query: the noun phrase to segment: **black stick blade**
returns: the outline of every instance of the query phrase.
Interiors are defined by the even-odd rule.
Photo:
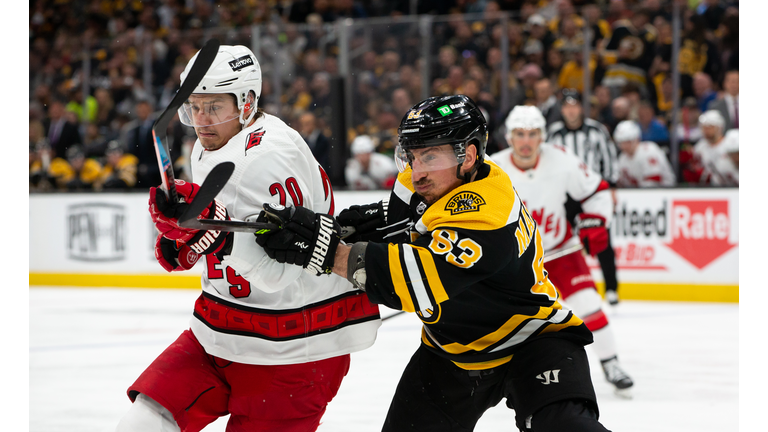
[[[235,164],[232,162],[222,162],[216,166],[209,172],[200,188],[194,198],[185,211],[178,220],[180,226],[184,226],[185,222],[195,219],[207,208],[208,208],[218,194],[224,187],[227,183],[235,169]]]

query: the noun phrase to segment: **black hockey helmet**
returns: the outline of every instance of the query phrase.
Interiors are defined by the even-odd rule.
[[[474,101],[465,95],[452,95],[431,97],[420,102],[412,107],[404,116],[398,129],[399,142],[395,157],[401,170],[405,163],[410,163],[410,150],[441,145],[452,145],[457,159],[457,165],[462,164],[466,156],[466,149],[468,144],[475,144],[477,151],[477,157],[473,169],[462,177],[458,175],[460,168],[457,166],[457,177],[468,181],[471,176],[484,161],[488,136],[488,130],[486,119]]]

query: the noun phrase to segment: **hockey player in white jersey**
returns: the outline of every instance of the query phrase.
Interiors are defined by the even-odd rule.
[[[620,187],[670,187],[675,185],[676,181],[674,173],[665,153],[657,144],[651,141],[641,141],[642,132],[640,126],[635,122],[628,119],[619,123],[614,132],[614,140],[621,150],[618,160],[619,172],[619,179],[617,183]]]
[[[170,203],[158,188],[150,190],[150,212],[159,232],[155,257],[167,271],[185,270],[196,260],[194,250],[203,255],[202,293],[196,302],[190,328],[168,347],[127,390],[134,404],[118,426],[118,431],[198,431],[219,417],[230,414],[227,432],[260,430],[315,431],[328,404],[335,395],[349,367],[350,353],[373,345],[380,322],[378,307],[344,278],[335,275],[313,276],[298,267],[273,261],[254,240],[253,234],[181,229],[176,221],[212,168],[228,160],[236,165],[230,180],[201,217],[253,220],[260,213],[264,201],[303,206],[318,212],[334,214],[334,200],[330,180],[298,133],[279,119],[257,109],[261,88],[261,71],[256,57],[244,46],[222,46],[208,72],[179,111],[180,122],[195,129],[197,136],[191,159],[193,184],[177,181],[177,190],[187,203]],[[181,76],[183,82],[196,58],[192,58]],[[209,241],[200,240],[206,234]]]
[[[734,162],[738,161],[738,143],[739,139],[738,130],[725,131],[725,120],[718,110],[710,110],[703,113],[699,118],[703,137],[695,145],[693,150],[695,159],[703,167],[699,183],[717,186],[739,186],[739,172],[738,165]],[[733,158],[733,153],[736,153],[736,159]]]
[[[507,131],[506,137],[510,147],[492,155],[492,159],[510,176],[513,185],[538,225],[546,255],[564,254],[546,263],[550,278],[562,295],[564,300],[585,323],[594,335],[594,349],[602,364],[606,379],[615,386],[618,393],[626,396],[633,382],[619,365],[614,335],[608,319],[602,309],[602,302],[584,257],[578,248],[579,242],[593,256],[606,248],[608,241],[607,227],[612,217],[612,200],[608,183],[588,167],[574,154],[557,145],[541,145],[546,139],[545,120],[538,108],[531,106],[516,106],[507,117],[505,124]],[[580,203],[583,211],[576,219],[578,232],[573,233],[566,217],[565,204],[569,196]]]

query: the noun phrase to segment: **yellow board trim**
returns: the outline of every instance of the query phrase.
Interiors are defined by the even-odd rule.
[[[55,273],[29,273],[29,286],[75,287],[97,287],[144,288],[179,289],[201,289],[201,275],[170,275],[122,274],[77,274]]]
[[[63,273],[45,273],[29,272],[29,286],[72,287],[97,287],[146,288],[181,289],[200,289],[200,275],[126,274],[85,274]],[[622,300],[716,302],[739,303],[739,285],[705,285],[662,283],[648,283],[620,282],[619,293]],[[604,294],[604,283],[598,281],[597,286],[599,294]]]
[[[739,303],[739,285],[716,285],[704,284],[700,285],[688,284],[660,283],[639,283],[619,282],[618,294],[621,300],[677,301],[698,302],[714,302]],[[603,296],[605,291],[603,282],[596,282],[598,292]]]

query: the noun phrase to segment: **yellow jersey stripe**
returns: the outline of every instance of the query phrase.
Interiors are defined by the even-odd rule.
[[[397,244],[389,244],[388,246],[389,266],[393,285],[396,293],[400,299],[402,304],[402,310],[409,312],[415,312],[415,308],[406,282],[404,276],[400,260],[400,256],[399,249]]]
[[[429,287],[436,302],[441,303],[448,300],[449,297],[441,281],[434,262],[433,257],[430,252],[423,248],[419,247],[413,247],[418,253]]]
[[[453,361],[455,365],[465,370],[484,370],[493,368],[504,364],[510,361],[513,356],[509,355],[510,356],[503,357],[499,359],[482,362],[472,363],[464,363]]]
[[[443,350],[452,354],[461,354],[470,351],[481,351],[496,343],[520,327],[522,323],[530,319],[539,320],[545,320],[551,313],[550,309],[546,308],[540,308],[538,313],[533,316],[519,315],[515,315],[511,318],[500,328],[469,344],[465,345],[457,343],[453,343],[442,346]]]

